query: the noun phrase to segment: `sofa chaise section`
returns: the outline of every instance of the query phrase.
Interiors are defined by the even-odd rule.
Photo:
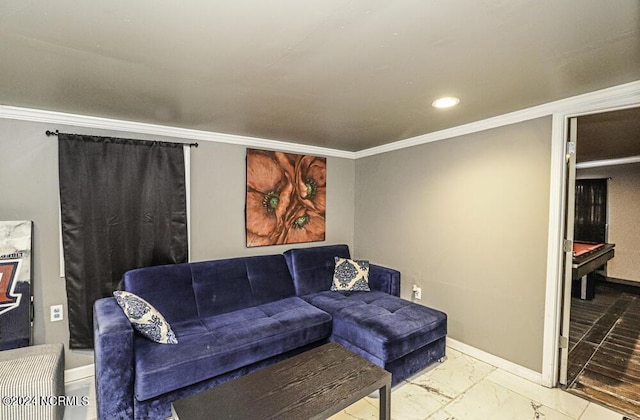
[[[349,249],[345,244],[328,246],[302,249],[295,249],[285,252],[285,257],[294,280],[296,291],[304,300],[329,313],[333,319],[333,328],[330,340],[335,341],[391,372],[394,385],[405,379],[445,356],[447,325],[446,313],[399,298],[401,274],[395,270],[370,264],[369,282],[372,290],[368,292],[350,292],[330,291],[335,263],[334,257],[350,258]]]

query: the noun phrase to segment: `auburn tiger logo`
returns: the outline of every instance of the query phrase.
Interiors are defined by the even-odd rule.
[[[0,315],[13,309],[17,308],[20,304],[22,294],[14,292],[19,271],[21,260],[0,260]]]

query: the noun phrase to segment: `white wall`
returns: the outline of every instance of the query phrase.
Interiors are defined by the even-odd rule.
[[[0,220],[34,220],[33,277],[32,281],[35,304],[34,344],[61,342],[67,347],[69,338],[65,283],[59,276],[59,208],[57,137],[46,137],[45,131],[57,129],[64,132],[143,139],[153,139],[184,142],[183,139],[84,128],[5,119],[0,119],[0,143],[2,194],[0,205]],[[192,184],[191,201],[192,261],[236,256],[279,253],[294,246],[246,248],[244,238],[245,152],[244,146],[200,141],[200,146],[191,150],[192,162],[191,178]],[[354,204],[355,162],[350,159],[328,157],[327,162],[328,181],[326,243],[346,243],[353,247],[354,237]],[[82,366],[93,362],[93,351],[66,350],[66,369]],[[63,303],[65,322],[49,322],[49,306]],[[298,245],[300,246],[319,245],[324,243]]]
[[[192,150],[191,193],[192,248],[191,255],[192,261],[248,255],[269,254],[279,253],[291,248],[322,245],[324,243],[316,243],[246,248],[244,235],[245,217],[244,213],[246,181],[245,168],[246,149],[240,146],[209,142],[200,142],[198,148]],[[354,235],[354,200],[353,191],[355,180],[355,165],[354,160],[328,157],[327,162],[327,195],[326,238],[324,244],[345,243],[353,247]]]
[[[546,117],[359,159],[356,163],[356,187],[355,248],[357,256],[396,268],[402,272],[402,297],[410,299],[412,284],[422,287],[422,304],[440,309],[448,314],[449,337],[537,372],[542,372],[542,352],[549,215],[551,136],[551,117]]]

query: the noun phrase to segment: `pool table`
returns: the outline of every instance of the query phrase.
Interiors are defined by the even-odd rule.
[[[583,300],[593,296],[595,285],[593,281],[589,281],[588,275],[594,272],[614,257],[614,250],[615,244],[603,243],[597,243],[578,241],[574,241],[573,248],[572,279],[573,281],[581,280],[579,297]]]

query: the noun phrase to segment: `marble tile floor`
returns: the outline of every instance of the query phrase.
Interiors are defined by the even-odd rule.
[[[447,347],[447,361],[437,364],[392,389],[392,420],[430,419],[435,420],[536,420],[623,420],[622,415],[559,389],[548,389],[492,366]],[[66,395],[89,396],[89,406],[66,407],[64,420],[96,420],[95,393],[92,377],[79,381],[66,383]],[[378,398],[366,397],[334,416],[329,420],[372,420],[378,418]]]
[[[552,389],[546,388],[487,364],[450,348],[447,348],[447,360],[399,385],[392,390],[391,406],[392,420],[421,420],[425,419],[442,420],[526,420],[533,419],[556,420],[623,420],[622,415],[557,388]],[[365,420],[378,418],[378,398],[367,397],[330,418],[330,420]]]

